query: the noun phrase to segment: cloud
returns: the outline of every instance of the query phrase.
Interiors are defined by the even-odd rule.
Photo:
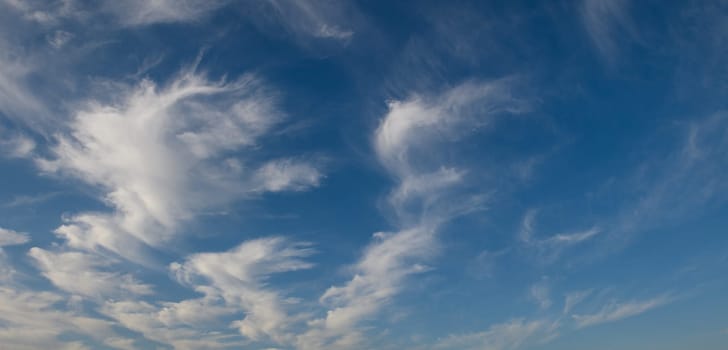
[[[26,158],[31,156],[36,147],[36,144],[34,140],[22,134],[13,134],[9,135],[6,131],[4,135],[0,134],[3,138],[0,142],[0,155],[11,158]]]
[[[295,35],[303,38],[308,37],[335,40],[344,42],[348,42],[355,34],[353,30],[348,28],[353,22],[346,19],[351,19],[349,12],[345,11],[348,5],[336,2],[327,2],[304,0],[281,1],[277,0],[268,0],[269,7],[264,7],[277,17],[278,23],[282,25],[289,31]]]
[[[69,32],[62,30],[56,30],[52,35],[47,37],[47,41],[52,47],[56,49],[60,49],[64,46],[73,38],[73,34]]]
[[[180,284],[192,288],[203,296],[197,298],[155,303],[138,300],[108,300],[102,304],[99,311],[129,329],[140,333],[147,339],[179,349],[229,349],[249,346],[251,341],[290,344],[292,340],[292,326],[303,319],[303,315],[289,313],[291,307],[297,302],[267,285],[271,275],[311,268],[312,264],[303,260],[314,252],[308,244],[291,242],[281,237],[270,237],[245,241],[236,247],[224,252],[192,254],[180,262],[170,264],[170,271]]]
[[[689,217],[696,217],[725,201],[728,190],[728,181],[723,174],[728,164],[728,137],[724,131],[728,126],[728,113],[721,111],[710,115],[684,123],[677,123],[674,130],[677,141],[675,145],[662,154],[639,160],[641,165],[633,171],[627,182],[619,185],[623,187],[621,195],[627,198],[611,220],[612,224],[607,228],[610,235],[618,242],[628,242],[638,234],[661,227],[667,226]]]
[[[35,247],[30,249],[29,256],[33,258],[44,276],[59,288],[68,292],[93,298],[99,298],[118,297],[127,295],[143,295],[152,293],[152,287],[135,280],[131,275],[108,271],[113,268],[112,263],[92,254],[77,252],[53,252]]]
[[[528,108],[528,104],[512,95],[513,83],[509,78],[488,82],[467,82],[434,96],[425,96],[415,95],[404,101],[392,101],[388,103],[389,112],[377,129],[374,139],[375,150],[381,163],[396,176],[404,176],[418,169],[413,169],[415,159],[410,159],[416,155],[412,150],[429,151],[434,139],[444,137],[453,139],[466,134],[477,128],[487,126],[495,117],[504,113],[521,113]]]
[[[529,209],[525,213],[521,222],[521,227],[516,237],[529,249],[535,250],[538,258],[546,262],[551,262],[557,259],[565,249],[589,240],[601,233],[603,231],[596,226],[582,231],[570,232],[556,234],[543,238],[536,237],[535,226],[539,211],[538,209]]]
[[[147,302],[134,300],[125,300],[115,301],[111,300],[104,303],[98,311],[116,321],[122,326],[128,329],[142,334],[146,339],[182,350],[205,349],[220,349],[241,348],[246,344],[237,337],[228,333],[202,327],[197,327],[173,320],[169,320],[167,315],[171,309],[180,308],[189,311],[203,312],[203,316],[211,316],[213,321],[215,317],[227,315],[218,308],[206,306],[202,308],[192,309],[185,309],[189,304],[183,306],[173,303],[168,303],[161,307]],[[212,325],[219,326],[214,321]]]
[[[46,2],[33,0],[29,1],[3,0],[5,5],[20,13],[24,19],[46,26],[54,25],[66,20],[87,20],[91,17],[100,15],[111,15],[121,26],[140,26],[160,23],[193,22],[199,21],[212,12],[228,3],[228,0],[212,0],[208,1],[196,0],[185,0],[177,1],[163,0],[153,1],[131,0],[122,2],[106,0],[93,3],[89,3],[73,0],[58,0]]]
[[[433,254],[436,246],[433,228],[417,227],[393,233],[379,233],[375,235],[376,241],[366,249],[360,261],[353,267],[354,277],[343,286],[332,286],[320,297],[323,303],[330,306],[325,318],[310,323],[314,328],[299,338],[299,345],[304,349],[312,349],[331,346],[354,345],[352,341],[359,337],[356,327],[360,321],[371,317],[404,288],[403,283],[408,276],[426,271],[427,267],[420,263]],[[348,336],[352,339],[337,339]]]
[[[110,321],[81,315],[77,312],[72,310],[62,310],[62,303],[66,300],[63,296],[49,292],[28,291],[18,286],[9,287],[0,285],[0,323],[4,324],[0,331],[0,343],[9,348],[18,349],[56,348],[65,346],[71,348],[81,346],[85,342],[63,339],[63,335],[81,336],[94,341],[98,344],[105,344],[115,349],[130,349],[134,347],[118,346],[125,338],[115,332]]]
[[[579,304],[592,294],[594,290],[589,290],[577,291],[569,293],[565,296],[563,311],[564,314],[568,314],[575,306]]]
[[[308,163],[291,159],[281,159],[268,162],[258,169],[255,176],[261,190],[273,192],[286,191],[299,191],[318,186],[323,176],[318,169]]]
[[[619,37],[624,31],[630,29],[630,21],[628,15],[628,0],[584,0],[581,5],[580,9],[582,22],[587,32],[595,47],[607,61],[612,62],[616,59],[619,49]]]
[[[270,274],[311,267],[301,259],[312,253],[308,246],[288,242],[280,237],[249,241],[227,252],[194,254],[172,267],[173,273],[184,285],[191,287],[203,297],[174,301],[154,301],[154,286],[139,281],[132,273],[124,272],[131,262],[153,267],[159,250],[168,250],[166,243],[185,233],[184,225],[203,213],[240,199],[278,191],[302,191],[319,185],[323,177],[316,162],[299,157],[267,158],[259,143],[286,118],[277,108],[277,93],[249,74],[233,80],[212,81],[191,67],[182,71],[161,86],[147,79],[129,86],[116,82],[109,85],[118,89],[113,97],[98,92],[85,103],[76,105],[67,126],[56,130],[48,150],[34,155],[36,165],[47,175],[76,179],[96,189],[109,211],[82,212],[64,216],[64,223],[53,232],[64,241],[52,249],[32,248],[28,254],[42,274],[57,288],[79,298],[118,325],[140,333],[148,340],[183,349],[239,347],[254,340],[290,343],[288,328],[298,317],[287,314],[294,301],[266,286]],[[106,345],[122,348],[136,348],[128,339],[109,337]],[[218,332],[231,327],[239,331]],[[227,318],[232,324],[219,323]]]
[[[491,326],[487,331],[456,335],[452,335],[439,341],[433,349],[484,350],[499,350],[518,349],[528,343],[542,343],[554,338],[559,324],[541,320],[527,321],[519,319]]]
[[[88,250],[106,249],[133,260],[140,259],[129,252],[139,252],[143,245],[156,247],[180,233],[180,223],[189,221],[201,212],[262,191],[300,190],[317,185],[321,176],[312,164],[288,159],[260,163],[255,153],[258,140],[284,118],[275,106],[276,94],[251,75],[231,81],[211,81],[191,70],[184,70],[163,88],[148,80],[121,91],[116,103],[89,102],[86,107],[76,112],[66,132],[56,134],[57,144],[51,148],[51,158],[37,158],[37,165],[45,172],[76,178],[101,190],[105,202],[113,209],[112,213],[84,213],[69,217],[55,232],[72,247]],[[265,182],[260,185],[260,174],[266,174]]]
[[[283,298],[278,292],[265,288],[265,280],[273,274],[311,268],[311,264],[302,259],[314,253],[307,245],[291,243],[282,238],[264,238],[245,242],[227,252],[217,253],[201,253],[190,256],[182,263],[175,263],[170,266],[171,271],[181,283],[191,286],[208,298],[221,298],[227,307],[245,312],[245,318],[231,324],[243,335],[253,340],[273,339],[278,342],[285,342],[287,337],[287,329],[292,318],[285,311]]]
[[[33,195],[17,195],[7,202],[1,205],[0,206],[6,208],[14,208],[27,206],[31,206],[46,202],[62,194],[59,192],[49,192]]]
[[[21,14],[22,18],[40,25],[47,26],[57,24],[61,19],[77,16],[78,12],[77,1],[71,0],[53,0],[49,1],[27,0],[1,0],[0,4],[16,12]]]
[[[191,22],[199,21],[214,11],[226,5],[229,1],[225,0],[183,0],[179,1],[169,0],[148,1],[140,0],[120,1],[104,1],[100,8],[104,11],[113,14],[123,26],[131,26],[148,25],[158,23]]]
[[[12,120],[18,121],[21,125],[32,124],[37,120],[45,118],[48,114],[47,108],[32,91],[28,80],[30,75],[35,69],[33,62],[29,59],[25,53],[5,42],[4,38],[0,36],[0,114]],[[30,147],[30,140],[19,135],[15,135],[3,141],[3,149],[12,151],[3,151],[3,153],[20,156],[28,153],[34,147]]]
[[[537,217],[538,211],[537,209],[529,209],[525,214],[521,222],[521,228],[518,236],[519,240],[525,243],[531,243],[533,238],[534,232],[534,223]]]
[[[576,322],[577,328],[582,328],[612,322],[631,317],[641,314],[650,310],[669,303],[673,301],[673,298],[666,296],[659,296],[652,299],[626,302],[613,302],[603,307],[600,311],[593,314],[577,315],[571,315]]]
[[[4,246],[17,245],[24,244],[30,241],[30,236],[26,233],[18,232],[10,229],[0,228],[0,248]]]
[[[550,297],[550,287],[548,281],[545,277],[543,280],[532,285],[529,290],[529,296],[538,304],[541,309],[548,309],[552,305],[552,301]]]
[[[0,287],[2,282],[10,281],[17,272],[13,265],[8,260],[7,255],[3,249],[4,246],[21,245],[30,241],[30,238],[28,234],[4,228],[0,228]]]
[[[391,232],[374,234],[374,241],[365,250],[361,258],[351,268],[353,278],[341,286],[332,286],[321,297],[320,301],[329,307],[325,317],[309,323],[310,329],[296,339],[300,348],[305,349],[354,347],[365,338],[359,327],[360,322],[371,318],[405,288],[407,277],[429,270],[425,263],[437,253],[439,246],[437,236],[441,225],[453,217],[480,208],[481,196],[464,196],[457,193],[457,189],[464,185],[464,171],[443,165],[436,151],[446,141],[454,140],[470,132],[474,127],[487,125],[490,120],[500,114],[521,111],[524,104],[511,96],[507,80],[480,83],[468,82],[436,96],[414,96],[407,100],[388,102],[388,111],[373,135],[374,150],[380,163],[396,181],[396,186],[388,196],[389,208],[401,229]]]

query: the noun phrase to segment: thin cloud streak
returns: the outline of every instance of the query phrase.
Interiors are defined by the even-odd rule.
[[[668,296],[659,296],[651,299],[626,302],[616,302],[605,306],[598,312],[591,314],[585,314],[571,315],[576,322],[577,328],[582,328],[618,321],[627,318],[639,315],[653,309],[668,304],[675,299]]]

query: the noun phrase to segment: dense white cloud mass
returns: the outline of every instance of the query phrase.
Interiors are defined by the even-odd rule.
[[[173,302],[145,302],[141,296],[154,295],[154,288],[123,271],[128,261],[151,265],[151,249],[165,249],[164,244],[184,232],[181,225],[192,220],[202,212],[226,205],[237,199],[266,192],[301,191],[320,184],[322,176],[314,162],[299,158],[262,159],[257,153],[259,140],[284,118],[276,106],[276,94],[252,76],[214,82],[191,70],[184,70],[163,88],[147,79],[135,86],[120,86],[120,94],[108,100],[113,102],[91,101],[75,113],[67,129],[57,132],[50,156],[36,157],[36,164],[47,173],[75,178],[99,189],[112,212],[88,212],[69,216],[55,232],[65,244],[52,250],[35,247],[29,253],[37,268],[59,289],[97,303],[100,312],[121,325],[142,334],[149,340],[179,348],[193,349],[238,347],[242,338],[232,333],[214,334],[214,327],[233,327],[250,340],[270,339],[280,343],[289,342],[288,328],[292,321],[286,310],[292,300],[265,286],[267,275],[311,267],[301,259],[312,251],[304,245],[287,243],[282,237],[249,241],[228,252],[193,254],[181,263],[172,265],[172,271],[180,283],[192,288],[203,297]],[[1,238],[4,245],[26,243],[27,236],[3,229]],[[245,317],[228,325],[218,323],[220,318],[235,317],[243,313]],[[44,342],[50,342],[61,333],[52,333]]]
[[[250,75],[234,81],[211,82],[193,71],[184,71],[165,87],[160,88],[148,79],[124,92],[119,103],[109,105],[93,102],[75,115],[68,134],[57,134],[58,143],[52,150],[53,158],[38,158],[37,163],[44,171],[75,177],[104,191],[104,200],[114,209],[114,213],[86,213],[72,216],[55,232],[73,247],[93,250],[103,248],[133,260],[142,258],[134,255],[140,245],[160,246],[178,232],[179,225],[204,210],[226,204],[235,199],[260,191],[300,190],[317,185],[321,176],[314,165],[292,159],[276,160],[258,165],[256,159],[240,151],[253,148],[262,136],[283,118],[275,107],[275,96]]]

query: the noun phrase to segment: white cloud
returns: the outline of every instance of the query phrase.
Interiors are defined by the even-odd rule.
[[[223,349],[244,347],[254,341],[288,344],[292,342],[292,326],[302,320],[303,315],[291,314],[289,308],[295,304],[294,300],[266,286],[270,275],[310,268],[311,264],[303,260],[314,252],[308,245],[289,242],[278,236],[247,241],[228,251],[216,253],[199,253],[188,256],[183,262],[170,264],[170,270],[180,283],[203,295],[199,298],[154,304],[148,302],[133,300],[109,301],[103,304],[100,311],[130,329],[141,333],[148,339],[172,346],[177,349]],[[242,319],[235,320],[240,314],[244,315]],[[223,330],[234,328],[237,332]],[[224,320],[232,320],[228,325]]]
[[[116,16],[120,23],[127,26],[147,25],[158,23],[189,22],[193,22],[198,21],[229,2],[225,0],[159,0],[151,1],[139,0],[117,1],[103,1],[101,9]]]
[[[428,270],[420,262],[432,255],[436,246],[434,229],[425,227],[416,227],[394,233],[377,233],[375,237],[376,241],[366,249],[361,259],[353,268],[354,277],[344,285],[330,287],[321,298],[321,302],[330,307],[325,318],[311,322],[312,329],[298,338],[298,344],[302,349],[335,348],[353,346],[361,337],[356,328],[359,322],[373,316],[403,288],[406,277]]]
[[[36,262],[43,275],[59,288],[68,292],[94,298],[101,298],[116,297],[126,295],[140,295],[152,293],[152,287],[135,280],[131,275],[107,271],[112,268],[112,263],[92,254],[77,252],[53,252],[35,247],[30,249],[29,254]]]
[[[258,169],[255,176],[261,190],[274,192],[290,190],[297,191],[308,189],[308,188],[318,186],[323,176],[318,169],[306,162],[289,159],[281,159],[268,162]]]
[[[601,233],[601,229],[596,226],[582,231],[561,233],[542,238],[536,237],[536,221],[539,213],[539,209],[529,209],[525,213],[521,222],[521,228],[516,237],[528,248],[532,249],[536,252],[537,258],[545,262],[551,262],[557,259],[565,249],[586,241],[591,239]]]
[[[592,238],[600,233],[601,231],[598,227],[593,227],[584,231],[557,234],[545,239],[545,243],[549,244],[558,245],[570,245],[585,241]]]
[[[0,248],[4,246],[17,245],[26,243],[31,240],[27,233],[18,232],[10,229],[0,228]]]
[[[192,327],[183,323],[170,322],[166,319],[164,314],[170,306],[168,305],[162,308],[143,301],[123,300],[121,301],[108,301],[102,305],[100,312],[105,315],[115,320],[121,325],[129,329],[140,333],[147,339],[171,346],[176,349],[184,350],[207,349],[221,349],[240,348],[245,345],[240,339],[223,332],[201,328]],[[205,308],[204,311],[208,314],[219,310]],[[215,316],[221,316],[225,313],[216,313]]]
[[[12,158],[28,158],[36,148],[36,144],[34,140],[21,134],[14,134],[10,135],[6,132],[1,134],[2,139],[0,139],[0,155]]]
[[[224,349],[245,347],[252,341],[273,342],[285,344],[292,343],[291,327],[294,322],[300,321],[302,316],[289,313],[289,308],[295,304],[294,300],[269,287],[267,282],[270,276],[274,274],[310,268],[311,264],[303,260],[314,252],[308,245],[290,242],[279,237],[249,240],[228,251],[216,253],[199,253],[188,256],[183,262],[170,264],[170,270],[180,283],[193,289],[203,297],[172,302],[153,303],[136,300],[106,301],[99,311],[129,329],[140,333],[147,339],[172,346],[176,349]],[[242,313],[244,318],[238,319]]]
[[[524,104],[511,96],[507,79],[488,83],[466,83],[436,96],[427,97],[415,96],[405,101],[389,102],[389,109],[376,130],[373,139],[375,152],[380,162],[396,180],[397,185],[387,199],[401,229],[391,233],[378,233],[374,235],[375,241],[368,246],[360,259],[352,268],[353,278],[341,286],[332,286],[321,296],[321,302],[329,306],[326,317],[309,322],[310,329],[298,337],[297,342],[302,349],[337,348],[353,348],[365,338],[359,327],[360,322],[371,318],[404,288],[408,277],[427,270],[426,263],[438,250],[437,233],[441,224],[452,218],[480,207],[479,196],[472,198],[455,195],[456,189],[464,183],[464,171],[443,165],[439,159],[435,145],[446,139],[455,139],[467,133],[475,127],[485,125],[499,113],[521,111]]]
[[[471,82],[465,83],[436,96],[424,96],[416,95],[404,101],[389,101],[389,112],[377,129],[374,139],[375,150],[381,163],[395,175],[402,176],[418,169],[413,169],[413,150],[428,151],[436,138],[456,138],[470,132],[476,128],[486,126],[496,116],[504,113],[521,113],[527,108],[527,104],[512,95],[512,81],[503,79],[484,83]]]
[[[114,340],[125,339],[113,330],[111,321],[81,315],[74,311],[64,311],[60,305],[66,300],[60,295],[48,292],[27,291],[18,286],[8,287],[0,285],[0,322],[3,326],[0,330],[0,341],[6,348],[20,349],[56,348],[66,346],[72,348],[83,344],[78,341],[64,340],[59,336],[71,334],[80,335],[108,345],[116,349],[129,349],[129,347],[113,346]]]
[[[7,208],[12,208],[26,206],[31,206],[39,204],[50,200],[60,195],[62,192],[48,192],[32,195],[17,195],[7,202],[2,204],[1,206]]]
[[[35,68],[33,62],[19,49],[13,47],[0,36],[0,114],[6,117],[24,124],[31,124],[36,120],[46,117],[48,113],[46,107],[32,91],[27,78]],[[11,154],[16,154],[18,150],[27,149],[27,146],[22,147],[23,142],[17,142],[23,140],[15,137],[3,140],[4,148],[13,145]]]
[[[659,296],[652,299],[626,302],[614,302],[605,306],[599,311],[593,314],[573,315],[572,316],[576,322],[577,328],[582,328],[620,320],[638,315],[660,306],[670,303],[673,299],[667,296]]]
[[[542,343],[554,338],[558,327],[558,323],[547,322],[542,320],[530,321],[519,319],[491,326],[488,330],[481,332],[457,335],[452,335],[438,342],[434,347],[435,349],[480,350],[498,350],[519,349],[524,345],[530,343]]]
[[[29,0],[2,0],[0,3],[8,8],[21,14],[24,19],[28,21],[34,22],[40,25],[45,26],[56,24],[62,19],[72,17],[78,15],[77,1],[73,0],[53,0],[49,1]]]
[[[301,190],[318,184],[321,176],[314,166],[302,161],[282,160],[263,163],[259,168],[254,151],[258,140],[283,118],[275,107],[275,94],[250,75],[230,82],[212,82],[192,71],[185,70],[162,89],[148,79],[122,92],[118,103],[105,105],[95,101],[76,113],[70,125],[70,132],[56,135],[57,145],[52,148],[52,159],[37,159],[38,165],[46,172],[75,177],[102,190],[105,202],[115,210],[111,213],[87,213],[69,217],[56,233],[68,241],[71,247],[92,250],[103,248],[133,260],[141,259],[131,254],[141,252],[143,245],[158,246],[179,233],[180,223],[190,220],[198,213],[260,191],[259,174],[269,175],[262,186],[264,191]]]
[[[253,340],[262,340],[269,338],[279,342],[286,342],[289,324],[293,318],[286,313],[284,298],[277,292],[265,287],[265,281],[272,274],[311,268],[311,264],[302,259],[313,253],[311,249],[305,245],[289,243],[282,238],[264,238],[245,242],[227,252],[217,253],[201,253],[190,256],[182,264],[176,263],[171,265],[171,269],[181,283],[192,286],[207,298],[222,298],[226,306],[245,313],[244,319],[234,322],[233,326],[239,329],[240,333]]]
[[[334,2],[328,2],[304,0],[292,0],[288,1],[268,0],[267,2],[270,6],[271,14],[275,15],[279,24],[285,27],[287,30],[301,38],[309,37],[336,40],[344,42],[348,42],[355,34],[353,30],[348,28],[352,23],[350,16],[350,12],[344,11],[349,4]]]
[[[27,0],[23,1],[13,0],[4,0],[3,3],[10,8],[20,13],[24,19],[46,26],[54,25],[64,20],[71,19],[82,19],[86,20],[94,15],[102,14],[113,16],[122,26],[139,26],[160,23],[189,22],[195,22],[202,19],[213,11],[227,4],[228,0],[181,0],[177,1],[165,0],[146,1],[140,0],[117,1],[107,0],[91,3],[86,3],[75,0],[59,0],[45,1]]]

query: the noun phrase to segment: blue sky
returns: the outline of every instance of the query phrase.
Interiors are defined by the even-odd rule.
[[[728,191],[728,4],[724,1],[404,1],[206,0],[163,1],[0,0],[0,344],[9,349],[327,349],[500,350],[523,349],[724,349],[728,341],[728,207],[725,199]]]

